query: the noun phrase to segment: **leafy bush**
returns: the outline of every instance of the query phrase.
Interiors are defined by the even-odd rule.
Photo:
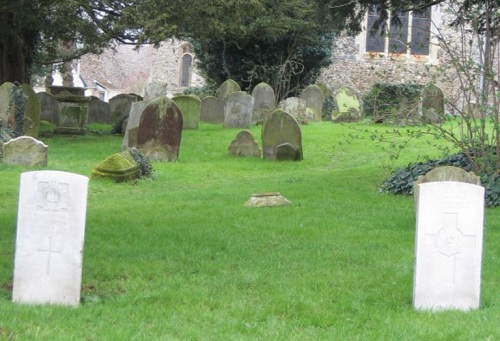
[[[395,170],[389,178],[380,186],[379,191],[384,192],[390,192],[394,194],[398,194],[409,195],[413,194],[413,183],[420,175],[424,175],[436,167],[445,166],[454,166],[463,169],[468,172],[472,171],[472,166],[465,154],[461,152],[438,160],[430,160],[426,162],[422,162],[412,163],[405,167]],[[482,185],[485,187],[485,203],[487,207],[493,207],[500,206],[500,176],[497,172],[493,174],[481,174],[480,176]]]
[[[183,92],[183,94],[188,95],[195,95],[199,97],[199,98],[203,98],[209,96],[215,96],[216,92],[217,92],[217,88],[216,84],[212,82],[208,82],[208,83],[202,86],[198,87],[190,87],[186,88]]]
[[[130,148],[129,151],[136,163],[140,178],[147,177],[152,177],[153,175],[153,168],[151,163],[149,159],[139,150],[135,148]]]

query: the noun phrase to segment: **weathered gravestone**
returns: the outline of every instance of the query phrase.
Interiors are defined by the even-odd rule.
[[[39,166],[43,167],[47,166],[48,150],[48,146],[42,142],[30,136],[21,136],[10,140],[3,144],[3,162],[14,165],[33,166]]]
[[[107,124],[113,124],[113,120],[110,113],[109,103],[102,101],[98,99],[91,98],[91,100],[88,104],[88,116],[87,120],[88,124],[96,123]]]
[[[21,174],[18,216],[14,266],[13,290],[12,299],[16,303],[35,304],[45,304],[78,305],[80,300],[80,292],[81,282],[88,181],[87,177],[75,174],[57,171],[36,171]]]
[[[306,113],[307,118],[312,121],[321,121],[322,117],[322,110],[325,99],[322,91],[320,87],[314,84],[306,87],[302,92],[300,98],[305,101],[307,115]]]
[[[141,101],[132,103],[125,131],[121,149],[123,151],[129,148],[136,147],[137,145],[137,136],[140,120],[144,109],[150,102],[150,100],[145,100]]]
[[[131,94],[120,94],[115,96],[109,100],[109,108],[112,119],[113,124],[118,122],[120,119],[129,115],[130,109],[133,102],[137,102],[139,100],[138,97]]]
[[[435,85],[431,84],[425,87],[422,91],[422,113],[424,121],[432,123],[439,123],[443,120],[444,116],[444,95],[442,90]]]
[[[69,86],[59,86],[49,85],[47,88],[48,92],[54,96],[59,95],[65,95],[84,96],[85,94],[85,88]]]
[[[86,97],[71,95],[59,95],[55,97],[59,102],[59,108],[60,108],[56,125],[55,132],[61,134],[85,134],[87,129],[87,125],[88,105],[90,101],[90,98]]]
[[[337,122],[356,121],[361,118],[361,107],[359,98],[357,92],[351,88],[346,86],[342,86],[336,91],[335,98],[336,105],[338,112],[336,116],[331,119]]]
[[[190,95],[182,95],[171,98],[176,103],[177,107],[181,110],[183,117],[183,129],[198,129],[199,125],[200,117],[200,100],[198,97]]]
[[[40,101],[41,108],[40,117],[40,121],[46,121],[53,124],[57,122],[59,110],[59,103],[57,99],[52,95],[46,92],[38,92],[37,95]]]
[[[282,110],[278,109],[271,113],[264,123],[261,133],[263,154],[265,159],[286,160],[296,160],[298,161],[303,159],[301,132],[298,122],[289,114]]]
[[[231,143],[228,149],[229,154],[237,156],[250,157],[261,157],[261,151],[251,132],[245,130],[238,133],[235,138]]]
[[[265,193],[258,193],[252,194],[251,198],[245,203],[245,206],[250,207],[267,207],[286,206],[292,203],[278,192],[267,192]]]
[[[449,166],[441,166],[433,169],[424,175],[417,178],[417,180],[413,183],[413,187],[415,203],[418,205],[419,198],[419,184],[424,183],[430,182],[445,181],[450,181],[463,182],[477,185],[481,185],[480,177],[476,175],[472,172],[467,172],[459,167]]]
[[[150,100],[155,98],[158,97],[167,95],[167,84],[163,82],[153,82],[146,85],[144,91],[144,100]]]
[[[222,102],[224,102],[229,95],[235,92],[237,92],[241,91],[241,89],[238,83],[231,79],[228,79],[220,85],[217,91],[217,98]]]
[[[9,82],[5,82],[0,87],[0,119],[3,125],[14,131],[16,136],[26,135],[38,138],[39,128],[41,107],[39,98],[27,83],[19,86]]]
[[[306,103],[303,99],[296,97],[290,97],[281,101],[278,106],[280,109],[288,113],[293,117],[300,123],[306,123],[314,118],[311,116],[311,112],[307,112]]]
[[[415,269],[413,297],[413,304],[416,310],[460,310],[465,311],[479,308],[480,298],[481,264],[483,233],[484,199],[484,188],[477,185],[452,181],[419,183],[419,195],[417,207],[417,219]]]
[[[224,108],[223,104],[217,97],[211,96],[207,96],[201,100],[200,111],[200,120],[203,122],[213,124],[222,124],[224,117]]]
[[[238,128],[247,129],[251,125],[253,106],[254,98],[250,95],[242,91],[238,91],[230,94],[226,99],[225,103],[224,112],[224,120],[223,124],[224,128]]]
[[[252,94],[254,98],[254,103],[252,117],[252,123],[254,123],[265,120],[265,119],[270,113],[276,109],[276,97],[274,91],[271,86],[266,83],[262,82],[253,87]]]
[[[140,120],[137,135],[137,148],[147,157],[151,160],[176,161],[178,158],[182,132],[183,120],[181,112],[173,101],[165,96],[161,96],[154,99],[147,105],[142,114]]]

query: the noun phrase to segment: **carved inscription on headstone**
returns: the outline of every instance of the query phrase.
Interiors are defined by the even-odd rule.
[[[87,194],[88,178],[81,175],[57,171],[36,171],[23,173],[21,177],[15,257],[13,289],[13,301],[18,303],[37,304],[53,304],[78,305],[80,298],[80,292]]]

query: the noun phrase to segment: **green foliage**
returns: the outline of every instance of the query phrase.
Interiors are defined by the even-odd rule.
[[[148,177],[152,177],[153,175],[153,168],[151,163],[149,159],[139,150],[135,148],[131,148],[130,147],[129,152],[132,156],[134,159],[138,169],[140,178]]]
[[[414,83],[390,84],[392,83],[375,83],[363,99],[363,110],[365,115],[372,117],[375,121],[384,122],[396,122],[400,121],[411,122],[420,122],[420,119],[416,118],[417,114],[418,104],[420,97],[422,86]]]
[[[215,96],[217,91],[217,85],[212,82],[208,82],[204,85],[199,87],[190,87],[186,88],[183,92],[183,94],[188,95],[195,95],[199,97],[199,98],[203,98],[209,96]]]

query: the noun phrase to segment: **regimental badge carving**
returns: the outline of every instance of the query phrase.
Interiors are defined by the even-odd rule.
[[[38,183],[38,193],[37,208],[41,210],[48,211],[56,211],[67,210],[69,205],[68,198],[69,188],[69,184],[65,183],[59,183],[55,181],[42,181]]]

